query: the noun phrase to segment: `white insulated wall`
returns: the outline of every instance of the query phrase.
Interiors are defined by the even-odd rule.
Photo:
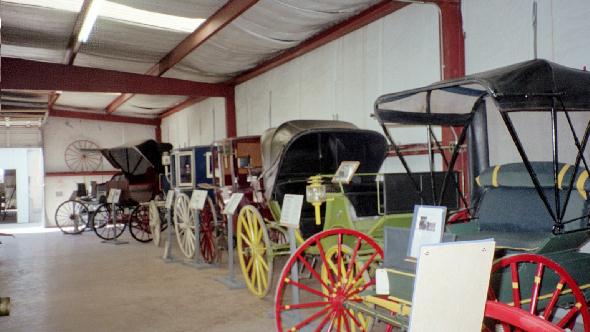
[[[45,172],[70,172],[65,162],[64,155],[67,145],[77,140],[89,140],[104,148],[115,147],[121,145],[155,138],[155,126],[88,120],[50,117],[42,129],[43,133],[44,149]],[[57,206],[62,202],[68,199],[70,195],[76,188],[76,183],[84,182],[88,184],[92,181],[104,182],[110,179],[110,175],[104,176],[45,176],[45,226],[55,226],[54,217]],[[107,161],[103,159],[102,167],[97,170],[114,170]]]
[[[507,0],[463,0],[462,9],[465,38],[466,73],[469,74],[532,59],[535,55],[535,42],[533,24],[533,5],[537,3],[537,37],[536,50],[537,56],[566,66],[581,69],[585,66],[590,70],[590,0],[521,0],[517,1]],[[550,116],[538,116],[533,118],[529,115],[526,119],[518,120],[515,115],[515,126],[521,137],[523,144],[533,160],[549,160],[551,146],[550,123]],[[506,129],[497,112],[487,112],[490,122],[489,135],[498,138],[490,144],[491,164],[521,161]],[[576,152],[566,121],[560,117],[558,126],[560,137],[561,160],[572,163]],[[579,113],[571,116],[577,133],[580,137],[590,117],[587,113]]]
[[[171,144],[176,148],[199,145],[210,145],[214,140],[218,140],[226,137],[225,110],[225,98],[216,97],[212,97],[171,115],[163,119],[161,124],[162,136],[162,140]]]
[[[439,24],[438,9],[433,5],[414,4],[404,8],[242,84],[236,87],[237,136],[260,134],[266,129],[294,119],[337,119],[351,122],[362,128],[380,130],[375,120],[370,117],[375,99],[380,95],[431,83],[440,79],[439,42]]]

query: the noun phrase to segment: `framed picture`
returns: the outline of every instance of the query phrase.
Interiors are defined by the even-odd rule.
[[[446,207],[442,206],[415,205],[412,223],[410,231],[410,242],[408,246],[408,256],[414,258],[418,257],[421,245],[432,244],[436,244],[441,243],[444,231],[444,227],[446,218]]]
[[[360,164],[360,161],[342,161],[332,179],[332,183],[349,184],[357,170]]]
[[[176,185],[179,187],[194,187],[194,168],[195,168],[193,155],[193,151],[182,151],[177,154],[176,171]]]

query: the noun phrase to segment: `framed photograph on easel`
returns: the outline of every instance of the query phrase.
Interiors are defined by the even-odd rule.
[[[419,254],[421,246],[427,244],[437,244],[442,242],[446,217],[446,207],[442,206],[415,205],[412,223],[410,231],[410,242],[408,248],[408,252],[407,256],[413,258],[417,258]]]

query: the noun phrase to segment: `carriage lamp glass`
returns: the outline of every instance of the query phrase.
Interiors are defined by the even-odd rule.
[[[326,201],[326,186],[324,185],[310,185],[306,186],[306,200],[307,202],[312,204],[317,203],[321,204]]]
[[[322,180],[321,176],[311,176],[308,182],[310,184],[306,188],[306,201],[314,206],[315,212],[316,225],[321,225],[321,212],[320,208],[322,203],[326,201],[326,186],[322,184]]]

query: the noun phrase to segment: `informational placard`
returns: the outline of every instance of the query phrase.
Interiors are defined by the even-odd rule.
[[[468,332],[481,330],[490,278],[490,272],[496,243],[492,240],[480,240],[445,243],[421,246],[419,255],[412,301],[412,309],[410,317],[409,331],[433,331],[433,322],[436,322],[436,331],[447,331]],[[461,310],[449,310],[449,308],[461,308]]]
[[[226,204],[224,209],[222,213],[227,215],[229,214],[233,215],[244,195],[243,193],[233,193]]]
[[[174,200],[175,192],[174,190],[169,190],[166,197],[166,201],[165,205],[166,209],[171,209]]]
[[[441,243],[443,234],[446,215],[446,207],[442,206],[437,206],[415,205],[414,210],[413,219],[410,234],[410,242],[408,248],[408,256],[410,257],[417,258],[421,246],[429,244],[436,244]]]
[[[189,208],[193,210],[202,210],[206,201],[208,193],[206,190],[193,190],[189,204]]]
[[[357,170],[360,164],[360,161],[342,161],[332,179],[332,183],[349,184]]]
[[[113,188],[109,190],[109,193],[107,199],[107,203],[119,203],[120,198],[121,194],[121,191],[122,190]]]
[[[304,196],[302,195],[286,194],[284,195],[283,204],[281,210],[280,224],[287,227],[295,228],[299,228],[300,222],[301,210],[303,202]]]

